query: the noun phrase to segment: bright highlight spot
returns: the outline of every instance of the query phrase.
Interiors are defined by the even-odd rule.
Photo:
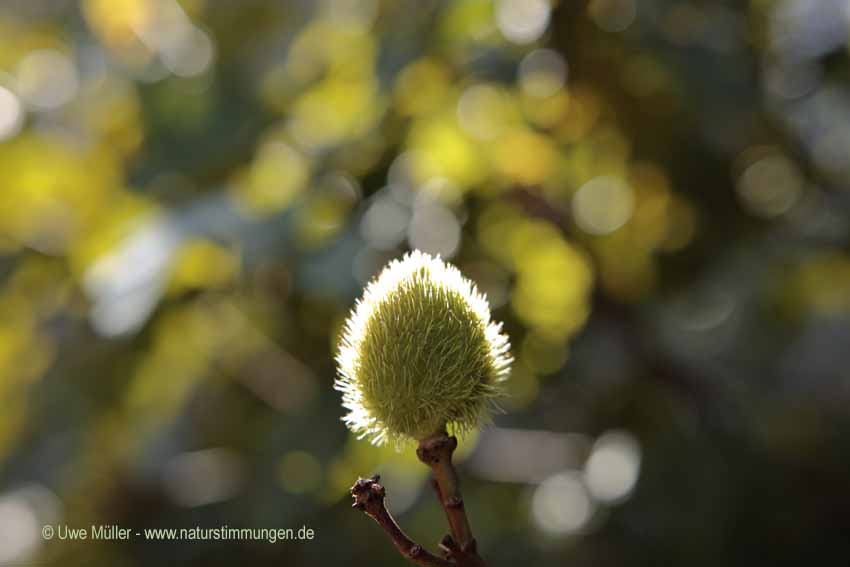
[[[0,141],[13,137],[20,131],[23,120],[23,111],[20,103],[15,94],[0,85]]]
[[[52,524],[59,520],[61,504],[55,494],[42,485],[29,485],[0,496],[0,565],[29,564],[42,543],[42,526]]]
[[[609,431],[599,437],[585,466],[584,476],[587,487],[593,497],[600,501],[608,503],[615,503],[623,500],[631,493],[638,480],[641,461],[641,452],[639,443],[636,438],[627,432],[621,431]]]
[[[804,181],[802,176],[793,163],[781,155],[771,155],[753,163],[747,168],[738,180],[737,189],[739,197],[744,207],[750,212],[758,216],[770,218],[778,216],[786,212],[796,204],[801,195]]]
[[[76,68],[73,63],[66,55],[54,50],[36,50],[24,57],[18,65],[16,72],[16,89],[21,98],[32,108],[38,111],[45,111],[57,108],[67,103],[75,97],[79,86]]]
[[[166,219],[155,219],[132,234],[113,251],[100,258],[86,271],[83,283],[85,291],[94,303],[90,313],[90,319],[93,327],[101,336],[117,336],[133,332],[141,327],[155,307],[161,296],[174,253],[182,238],[178,231]]]
[[[531,512],[533,521],[539,529],[551,535],[564,535],[578,532],[584,528],[592,518],[595,510],[595,504],[585,488],[579,475],[574,472],[563,472],[554,475],[545,480],[535,491],[532,498],[532,507]]]
[[[513,43],[522,44],[528,44],[540,38],[547,28],[550,18],[551,7],[546,0],[500,0],[496,8],[496,16],[497,24],[504,37]]]
[[[6,564],[15,563],[29,556],[38,546],[40,538],[40,526],[37,517],[29,505],[20,498],[7,497],[0,500],[0,533],[4,534],[0,542],[0,564]]]
[[[214,45],[212,39],[204,32],[194,25],[179,3],[172,0],[158,0],[147,5],[146,17],[135,19],[130,24],[131,28],[148,49],[157,54],[163,65],[173,74],[182,77],[192,77],[204,73],[211,65],[214,58]]]
[[[406,208],[389,198],[382,198],[373,202],[362,218],[360,228],[362,235],[371,247],[381,250],[387,250],[393,248],[403,240],[406,232],[410,214]]]
[[[523,58],[519,66],[519,83],[523,92],[530,96],[543,98],[553,95],[563,88],[567,78],[567,63],[559,53],[550,49],[538,49],[530,53]]]
[[[164,65],[175,75],[182,77],[191,77],[199,75],[206,71],[212,64],[214,57],[214,45],[211,39],[205,32],[194,26],[187,26],[175,40],[164,45],[160,55]]]
[[[240,458],[230,450],[222,448],[212,448],[182,454],[169,461],[164,468],[163,479],[167,492],[176,503],[185,507],[195,507],[228,500],[236,494],[241,483],[242,473],[242,466]]]
[[[505,116],[509,114],[510,108],[503,93],[493,87],[485,85],[476,85],[467,89],[458,100],[457,110],[458,122],[463,130],[469,135],[482,141],[491,140],[504,131],[505,125]]]
[[[460,224],[450,209],[434,204],[416,207],[408,233],[408,239],[411,247],[433,255],[439,255],[444,258],[451,258],[456,252],[459,246],[461,238],[461,229]]]
[[[574,218],[578,226],[584,231],[590,234],[601,235],[610,234],[624,225],[631,218],[634,208],[634,196],[632,188],[618,177],[610,176],[601,176],[593,179],[584,184],[575,194],[572,201]]]

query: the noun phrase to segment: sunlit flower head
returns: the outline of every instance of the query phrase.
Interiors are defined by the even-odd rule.
[[[501,324],[492,322],[487,300],[455,267],[425,253],[413,251],[400,260],[394,260],[369,284],[344,325],[337,355],[339,377],[334,386],[343,393],[343,405],[349,412],[343,419],[351,430],[377,444],[424,438],[447,427],[456,432],[462,432],[476,426],[488,418],[494,399],[501,394],[500,384],[508,377],[511,361],[508,338],[501,330]]]

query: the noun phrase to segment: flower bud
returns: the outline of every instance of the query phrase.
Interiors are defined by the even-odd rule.
[[[370,282],[344,325],[337,357],[339,375],[334,386],[343,393],[343,405],[349,412],[343,419],[351,430],[377,444],[423,439],[446,428],[462,433],[488,418],[494,399],[501,395],[500,384],[508,377],[511,361],[508,338],[501,330],[501,324],[492,322],[488,302],[455,267],[418,250],[388,264],[376,279]]]

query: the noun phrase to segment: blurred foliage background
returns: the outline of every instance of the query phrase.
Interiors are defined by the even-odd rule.
[[[379,527],[349,507],[347,489],[357,477],[382,472],[392,510],[413,537],[431,549],[447,529],[415,457],[354,441],[343,427],[338,393],[332,390],[334,345],[339,326],[366,281],[409,247],[444,255],[480,285],[512,337],[515,367],[503,416],[477,437],[465,440],[461,470],[467,504],[483,555],[494,565],[706,565],[847,564],[850,503],[850,223],[850,12],[846,0],[454,0],[242,0],[5,0],[0,7],[0,565],[403,565]],[[119,524],[124,527],[312,527],[317,541],[83,542],[43,541],[41,525]]]

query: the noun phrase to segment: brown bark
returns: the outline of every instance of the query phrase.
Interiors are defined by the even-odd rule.
[[[439,546],[446,558],[437,557],[412,540],[402,531],[385,506],[386,490],[379,482],[379,476],[358,480],[350,490],[355,501],[353,507],[362,510],[376,521],[386,532],[401,555],[416,565],[435,567],[487,567],[477,552],[477,548],[467,516],[452,458],[457,442],[456,437],[447,435],[444,430],[419,442],[416,455],[432,469],[434,487],[447,518],[451,534],[444,537]]]

